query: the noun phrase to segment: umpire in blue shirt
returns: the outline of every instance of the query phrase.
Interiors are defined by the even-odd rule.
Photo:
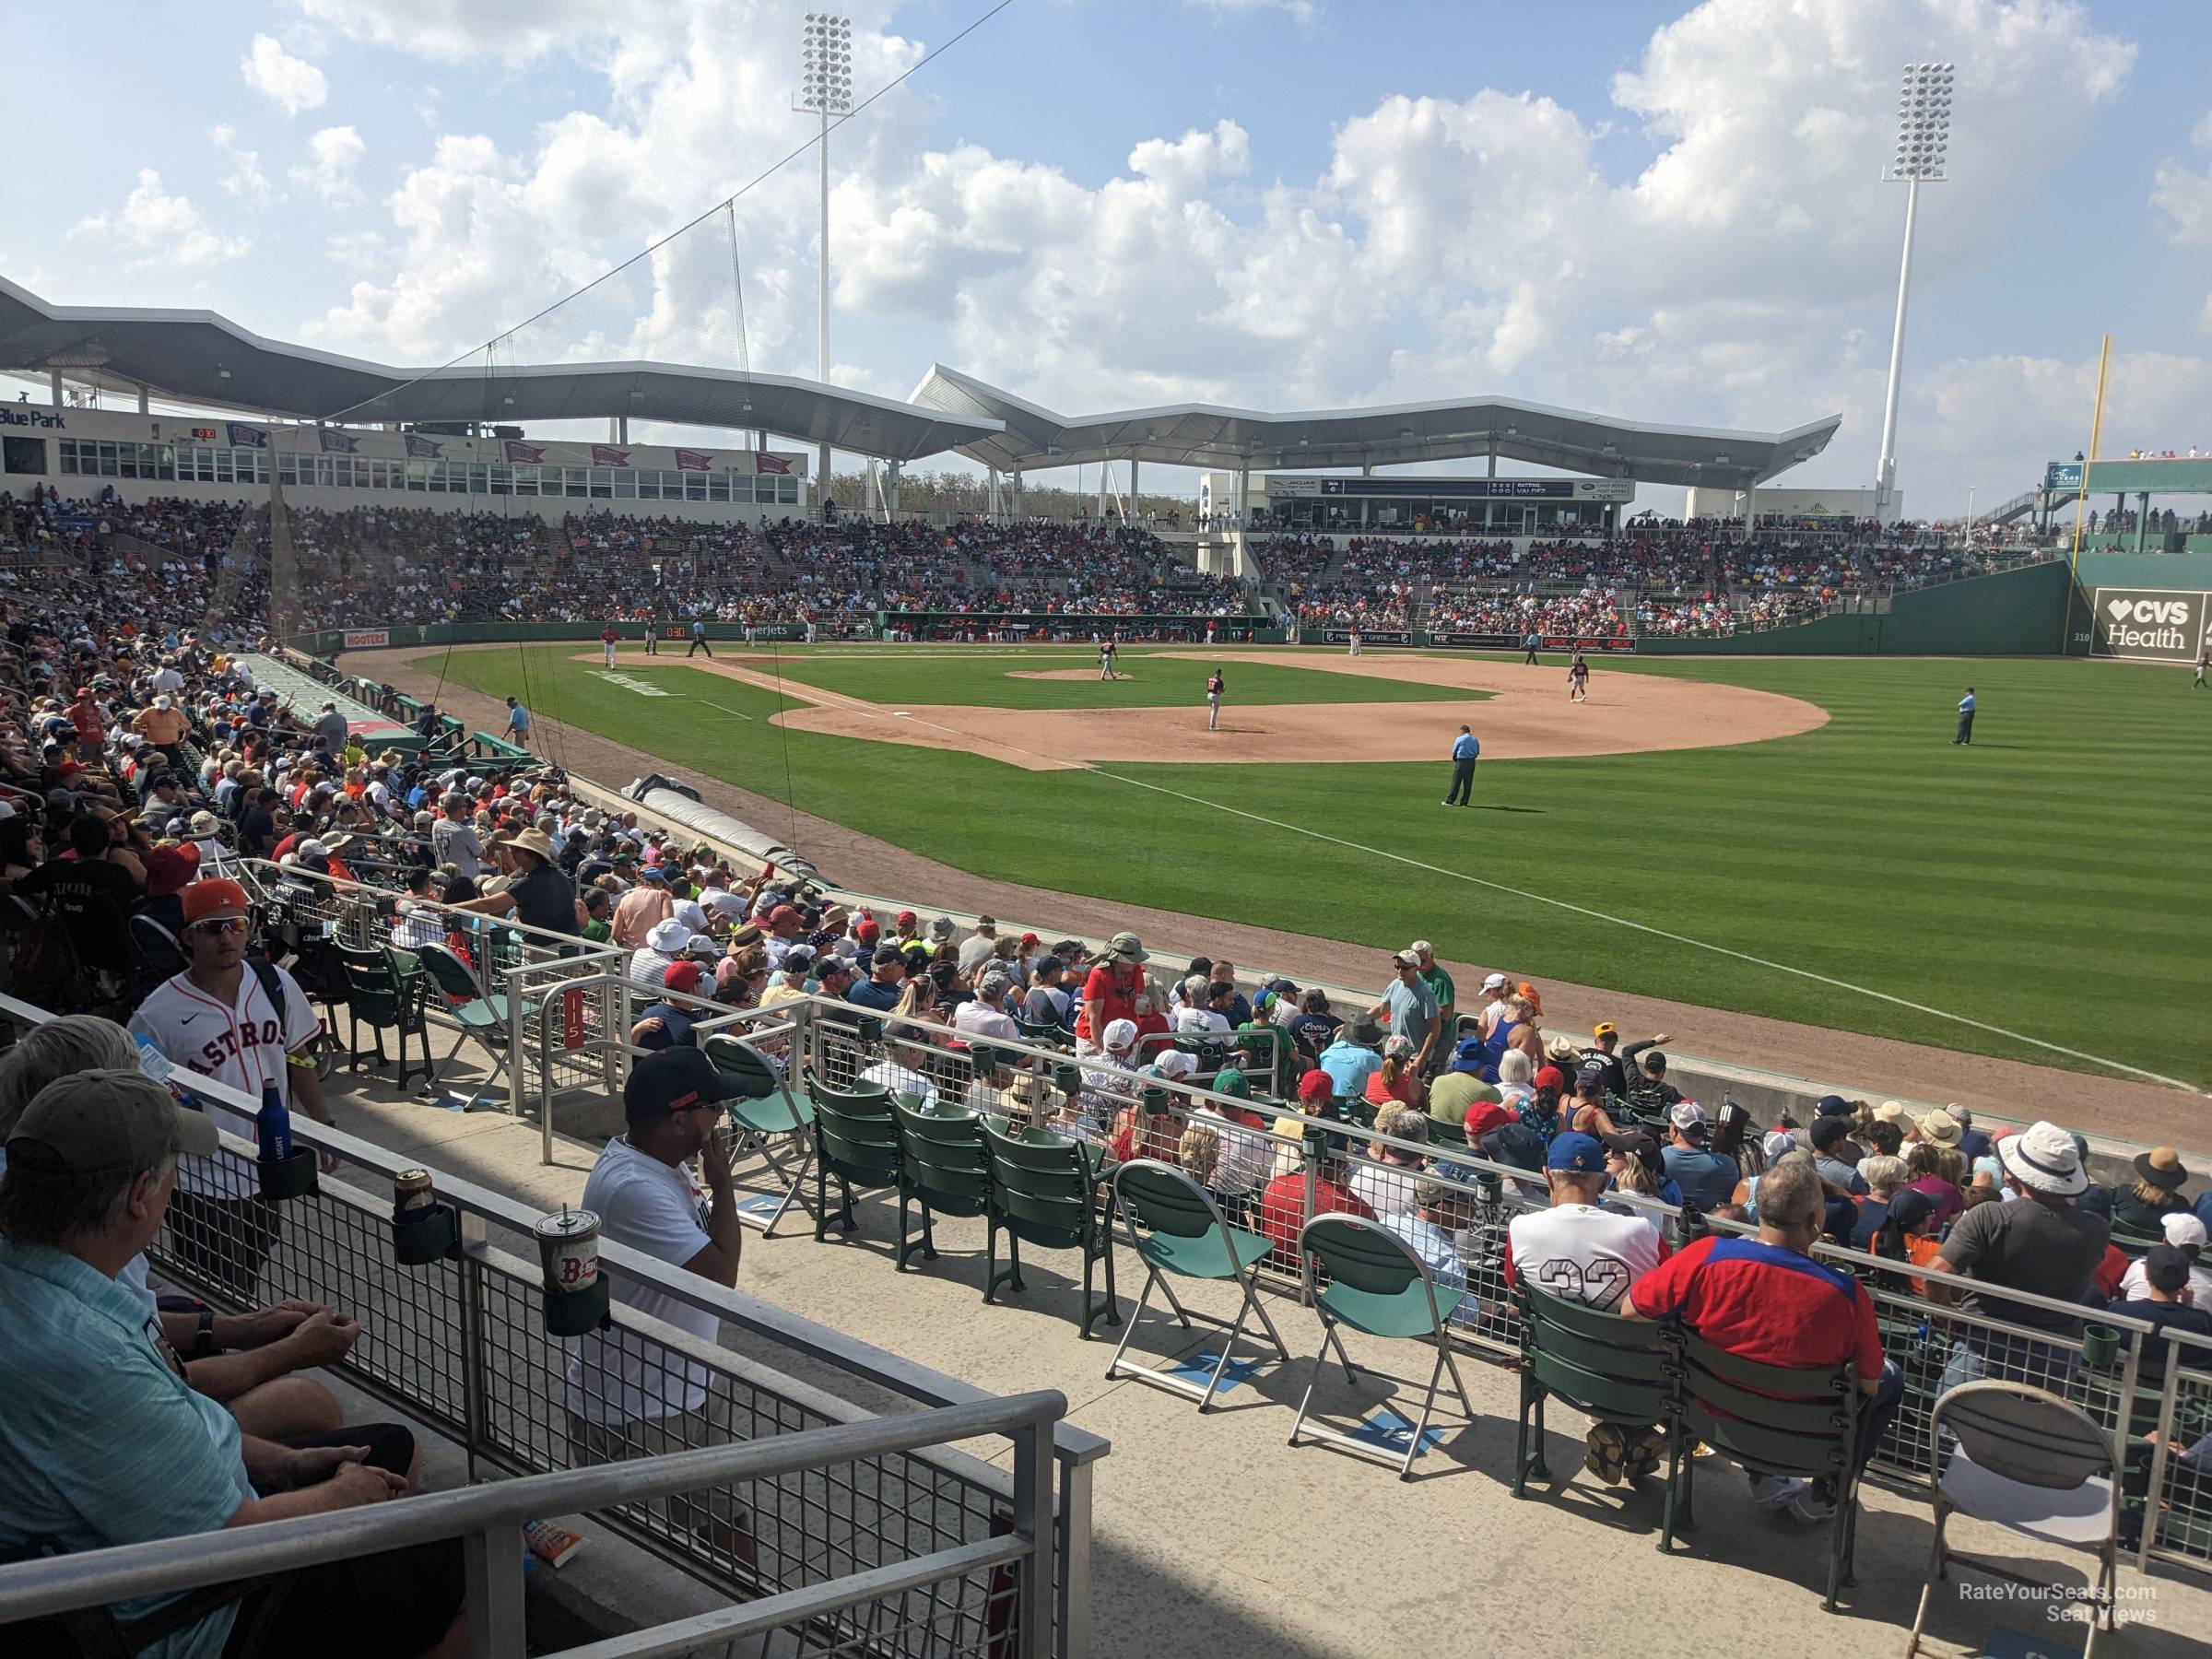
[[[1958,723],[1953,745],[1971,745],[1976,705],[1974,689],[1970,686],[1958,706]]]
[[[1480,747],[1470,727],[1463,724],[1451,750],[1453,768],[1450,792],[1441,805],[1447,806],[1470,805],[1471,790]]]

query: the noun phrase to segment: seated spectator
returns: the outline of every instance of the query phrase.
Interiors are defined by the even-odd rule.
[[[1825,1184],[1836,1194],[1853,1198],[1866,1195],[1868,1185],[1853,1161],[1847,1161],[1841,1154],[1850,1144],[1850,1119],[1838,1115],[1818,1116],[1809,1131],[1816,1166]]]
[[[1608,1312],[1616,1311],[1630,1288],[1665,1257],[1668,1250],[1656,1224],[1646,1217],[1598,1207],[1607,1182],[1607,1155],[1598,1140],[1571,1131],[1555,1137],[1545,1158],[1550,1207],[1516,1215],[1509,1223],[1502,1268],[1509,1288],[1525,1284],[1551,1295]],[[1662,1439],[1656,1430],[1599,1421],[1588,1433],[1585,1466],[1609,1484],[1643,1477],[1657,1467]]]
[[[1394,1033],[1383,1043],[1382,1065],[1367,1077],[1364,1098],[1368,1103],[1378,1107],[1393,1102],[1418,1108],[1421,1103],[1420,1079],[1415,1067],[1413,1043],[1402,1033]]]
[[[931,1112],[937,1111],[938,1091],[925,1070],[928,1051],[922,1032],[906,1027],[893,1027],[887,1034],[884,1058],[860,1072],[857,1081],[880,1085],[895,1096],[903,1094],[913,1098],[909,1103],[921,1112]]]
[[[1963,1160],[1954,1148],[1924,1140],[1907,1143],[1907,1168],[1911,1177],[1903,1190],[1922,1193],[1935,1200],[1937,1206],[1936,1222],[1939,1229],[1955,1219],[1963,1206],[1961,1183],[1964,1173]]]
[[[1679,1319],[1686,1328],[1727,1353],[1757,1363],[1804,1370],[1849,1365],[1862,1394],[1853,1468],[1863,1470],[1903,1393],[1901,1370],[1884,1358],[1871,1295],[1849,1275],[1813,1260],[1806,1253],[1820,1231],[1825,1206],[1819,1176],[1808,1160],[1785,1159],[1768,1170],[1761,1179],[1759,1224],[1757,1239],[1713,1234],[1689,1244],[1632,1285],[1620,1311],[1640,1319]],[[1825,1478],[1818,1481],[1751,1476],[1755,1503],[1811,1524],[1833,1517],[1838,1496]]]
[[[608,1141],[594,1163],[581,1205],[600,1217],[603,1237],[723,1287],[734,1287],[740,1265],[743,1235],[721,1122],[721,1106],[739,1087],[695,1048],[674,1048],[641,1058],[630,1069],[622,1095],[626,1133]],[[651,1456],[727,1441],[735,1432],[710,1394],[711,1372],[630,1329],[617,1324],[579,1338],[567,1366],[566,1407],[576,1461],[589,1465]],[[749,1564],[755,1556],[748,1515],[732,1488],[718,1486],[654,1503],[665,1517],[681,1517],[701,1542]],[[611,1275],[615,1300],[711,1346],[721,1340],[717,1316],[618,1272]]]
[[[1685,1200],[1709,1211],[1730,1202],[1739,1178],[1735,1161],[1714,1153],[1707,1147],[1707,1119],[1702,1108],[1694,1101],[1681,1100],[1669,1110],[1670,1139],[1662,1158],[1666,1175],[1679,1186]]]
[[[1467,1276],[1460,1241],[1468,1237],[1473,1215],[1472,1197],[1464,1190],[1441,1180],[1424,1178],[1413,1183],[1412,1205],[1403,1212],[1376,1218],[1378,1224],[1403,1241],[1421,1262],[1439,1289],[1466,1289]],[[1479,1304],[1470,1297],[1463,1301],[1452,1319],[1454,1324],[1472,1324],[1479,1312]]]
[[[2198,1309],[2212,1312],[2212,1274],[2203,1265],[2208,1232],[2204,1223],[2187,1211],[2169,1212],[2160,1223],[2165,1243],[2179,1251],[2190,1268],[2186,1301]],[[2117,1293],[2123,1300],[2141,1297],[2147,1282],[2145,1265],[2146,1256],[2128,1263],[2118,1283]]]
[[[1358,1164],[1350,1177],[1349,1187],[1379,1219],[1410,1212],[1414,1206],[1414,1177],[1425,1167],[1426,1155],[1413,1147],[1397,1147],[1379,1138],[1369,1143],[1367,1159]],[[1394,1101],[1378,1111],[1374,1125],[1375,1135],[1424,1146],[1429,1140],[1429,1120],[1418,1109]]]
[[[2179,1192],[2191,1177],[2174,1148],[2159,1146],[2133,1158],[2134,1181],[2113,1183],[2109,1213],[2112,1223],[2141,1232],[2155,1232],[2167,1214],[2186,1212],[2189,1206]]]
[[[2141,1273],[2141,1287],[2113,1307],[2113,1312],[2151,1324],[2155,1331],[2144,1339],[2138,1380],[2154,1385],[2164,1377],[2170,1348],[2167,1334],[2174,1331],[2212,1339],[2212,1311],[2201,1305],[2193,1282],[2196,1270],[2189,1255],[2170,1243],[2153,1246],[2130,1271]]]
[[[1655,1049],[1650,1049],[1641,1054],[1637,1068],[1630,1077],[1625,1095],[1627,1105],[1637,1116],[1651,1120],[1663,1120],[1667,1111],[1683,1099],[1681,1092],[1666,1081],[1667,1060],[1665,1054]]]
[[[1013,978],[1004,969],[986,969],[977,985],[975,996],[955,1007],[950,1024],[971,1040],[976,1039],[1018,1041],[1022,1037],[1016,1020],[1003,1010],[1015,987]]]
[[[1886,1220],[1890,1201],[1908,1178],[1908,1170],[1902,1159],[1877,1154],[1863,1159],[1858,1171],[1868,1186],[1868,1194],[1856,1201],[1858,1216],[1852,1237],[1853,1249],[1870,1251],[1874,1238]]]
[[[1639,1129],[1606,1136],[1602,1143],[1607,1150],[1606,1170],[1614,1187],[1620,1192],[1639,1194],[1678,1208],[1684,1200],[1681,1187],[1667,1171],[1664,1150],[1651,1135]]]
[[[1924,1193],[1908,1189],[1896,1193],[1887,1206],[1885,1218],[1872,1239],[1870,1253],[1914,1268],[1925,1267],[1943,1249],[1936,1220],[1936,1201]],[[1925,1281],[1915,1274],[1884,1275],[1886,1282],[1909,1286],[1914,1296],[1926,1296]]]
[[[1455,1128],[1463,1126],[1470,1109],[1478,1102],[1500,1103],[1503,1098],[1498,1085],[1484,1081],[1485,1058],[1479,1038],[1469,1036],[1454,1046],[1448,1067],[1428,1086],[1428,1109],[1433,1121]]]
[[[1298,1117],[1286,1117],[1276,1120],[1272,1178],[1263,1190],[1258,1207],[1258,1229],[1271,1242],[1278,1264],[1296,1265],[1298,1234],[1304,1222],[1317,1215],[1339,1213],[1371,1218],[1373,1211],[1344,1183],[1343,1158],[1328,1149],[1333,1144],[1319,1131],[1312,1131],[1308,1145],[1316,1147],[1319,1164],[1314,1173],[1312,1209],[1308,1211],[1303,1153],[1296,1142],[1310,1132]]]
[[[1992,1374],[2061,1387],[2077,1365],[2080,1317],[2004,1297],[2001,1289],[2023,1290],[2064,1303],[2084,1303],[2110,1238],[2110,1224],[2074,1201],[2089,1185],[2074,1138],[2053,1124],[2041,1122],[1997,1143],[2013,1201],[1981,1205],[1960,1217],[1928,1265],[1931,1272],[1972,1278],[1981,1288],[1964,1297],[1963,1305],[1994,1318],[2049,1335],[2041,1341],[1970,1324],[1954,1339],[1940,1385],[1945,1389]],[[1951,1287],[1931,1278],[1926,1288],[1931,1300],[1947,1303],[1955,1296]]]
[[[45,1087],[15,1123],[0,1182],[0,1548],[47,1539],[73,1554],[382,1502],[408,1491],[417,1446],[407,1429],[377,1424],[288,1443],[244,1433],[232,1415],[190,1386],[140,1300],[116,1278],[162,1228],[179,1155],[212,1156],[218,1135],[209,1117],[185,1109],[140,1071],[83,1071]],[[463,1548],[453,1540],[300,1569],[265,1632],[264,1652],[365,1655],[462,1654]],[[221,1649],[239,1612],[234,1604],[208,1613],[172,1640],[170,1652],[214,1654]],[[118,1607],[126,1619],[158,1610],[174,1597],[155,1597]],[[131,1455],[114,1455],[121,1436]]]
[[[1374,1018],[1364,1015],[1343,1026],[1319,1057],[1319,1067],[1329,1076],[1337,1100],[1364,1100],[1368,1079],[1383,1063],[1377,1052],[1382,1041],[1382,1032]]]

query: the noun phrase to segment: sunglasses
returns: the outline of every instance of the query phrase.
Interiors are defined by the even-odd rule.
[[[186,931],[218,935],[242,934],[247,931],[247,923],[241,918],[226,917],[207,920],[193,924]]]

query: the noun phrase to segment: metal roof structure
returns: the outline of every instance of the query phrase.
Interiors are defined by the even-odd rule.
[[[64,375],[68,381],[133,396],[140,392],[200,407],[312,421],[340,410],[347,426],[424,421],[518,422],[613,418],[755,430],[886,460],[908,461],[996,436],[998,423],[789,377],[653,361],[501,367],[492,375],[477,364],[429,370],[392,367],[261,337],[212,311],[58,306],[0,277],[0,371]]]
[[[1076,418],[1060,416],[954,370],[935,364],[918,386],[911,401],[965,418],[994,422],[1002,429],[956,446],[968,458],[1007,472],[1131,459],[1182,466],[1296,470],[1461,459],[1489,454],[1589,476],[1661,484],[1742,488],[1756,485],[1822,452],[1841,424],[1839,414],[1778,434],[1643,423],[1494,396],[1401,406],[1272,414],[1194,403]]]

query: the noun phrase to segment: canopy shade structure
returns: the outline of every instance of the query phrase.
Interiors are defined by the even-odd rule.
[[[1839,414],[1778,434],[1643,423],[1493,396],[1392,406],[1271,414],[1195,403],[1069,418],[1053,413],[959,371],[936,364],[916,388],[912,402],[995,425],[997,431],[957,444],[961,455],[1007,472],[1128,459],[1202,468],[1293,470],[1453,460],[1489,454],[1590,476],[1662,484],[1741,488],[1754,486],[1822,452],[1841,424]]]
[[[0,278],[0,371],[44,375],[57,371],[69,381],[132,396],[141,392],[190,406],[311,421],[343,410],[342,424],[353,427],[427,421],[515,422],[611,418],[765,431],[878,459],[905,462],[997,436],[997,423],[788,377],[689,365],[643,361],[506,367],[488,375],[479,360],[432,371],[387,366],[261,337],[212,311],[58,306]]]

